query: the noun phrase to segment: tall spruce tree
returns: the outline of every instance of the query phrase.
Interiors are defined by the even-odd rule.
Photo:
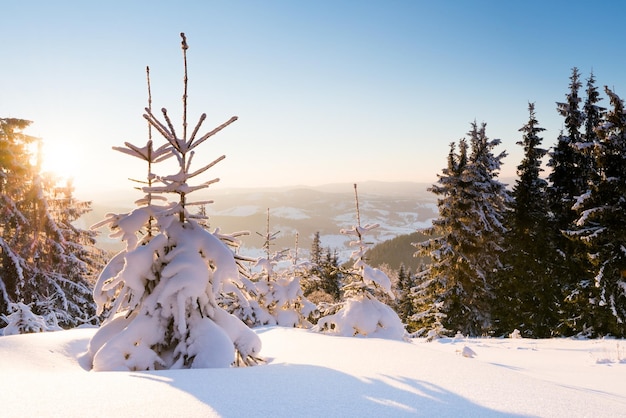
[[[447,316],[446,312],[452,295],[455,265],[455,258],[456,249],[452,243],[458,242],[457,235],[461,225],[454,213],[458,212],[458,196],[462,189],[461,184],[461,175],[467,164],[467,143],[465,139],[461,139],[459,143],[459,153],[456,152],[456,144],[451,142],[447,160],[447,165],[438,176],[438,183],[427,190],[438,196],[439,217],[433,221],[433,227],[426,229],[425,233],[435,237],[423,242],[413,244],[417,249],[415,256],[432,256],[432,263],[417,273],[416,277],[418,284],[412,291],[416,313],[410,318],[415,327],[415,335],[434,337],[443,336],[452,332],[443,325]]]
[[[529,120],[519,131],[523,133],[523,140],[516,143],[524,148],[524,157],[516,169],[518,177],[512,191],[512,197],[507,214],[507,224],[505,266],[500,272],[498,281],[496,307],[498,322],[498,334],[505,334],[517,329],[526,337],[550,337],[558,321],[558,314],[561,299],[558,278],[555,274],[557,252],[554,246],[549,227],[551,220],[549,214],[546,193],[547,182],[540,177],[542,160],[547,153],[546,149],[541,148],[542,139],[539,135],[545,129],[540,127],[536,117],[534,103],[529,103]]]
[[[575,145],[576,147],[586,159],[584,161],[586,169],[584,176],[587,181],[596,181],[599,174],[595,162],[593,155],[593,150],[599,139],[597,129],[604,120],[606,109],[598,104],[603,100],[595,83],[595,78],[592,72],[586,82],[586,99],[583,107],[584,119],[584,131],[581,142]],[[583,191],[587,190],[586,186]]]
[[[104,266],[105,255],[102,250],[96,248],[95,231],[83,229],[74,224],[80,217],[91,210],[91,203],[75,199],[73,193],[74,189],[70,179],[65,185],[60,185],[57,180],[46,175],[37,176],[33,192],[44,197],[36,204],[38,212],[36,225],[38,234],[37,266],[39,279],[36,288],[46,299],[40,299],[35,303],[36,311],[53,321],[64,327],[76,326],[84,323],[98,321],[95,316],[96,306],[93,300],[91,283],[95,281],[98,269]]]
[[[581,129],[584,122],[584,114],[580,107],[579,91],[582,86],[578,69],[574,66],[570,79],[569,92],[566,96],[566,102],[557,102],[557,112],[565,118],[566,133],[559,136],[558,141],[551,154],[551,158],[548,165],[552,170],[549,176],[550,184],[550,202],[557,224],[562,227],[570,224],[575,216],[571,208],[576,198],[586,190],[587,178],[585,172],[587,165],[584,160],[584,155],[579,152],[575,145],[581,142],[582,138]]]
[[[486,124],[479,126],[474,121],[468,134],[471,153],[468,157],[466,141],[460,141],[460,151],[457,156],[452,143],[448,159],[448,166],[439,177],[438,184],[428,190],[438,195],[439,215],[429,232],[440,237],[416,244],[418,250],[417,255],[429,255],[434,261],[425,271],[418,274],[418,285],[415,292],[417,314],[412,319],[422,323],[421,333],[438,329],[437,333],[458,332],[469,335],[484,335],[492,332],[491,308],[493,301],[493,288],[494,274],[501,266],[501,257],[505,230],[503,219],[505,208],[510,196],[505,186],[497,178],[505,152],[495,155],[492,150],[501,143],[499,139],[490,140],[485,134]]]
[[[0,196],[2,209],[0,213],[0,296],[0,312],[8,312],[10,303],[20,302],[24,299],[23,294],[24,287],[29,275],[29,268],[32,264],[28,258],[24,258],[29,226],[29,218],[22,205],[34,175],[34,168],[29,162],[31,158],[29,147],[36,139],[23,133],[24,129],[30,125],[30,121],[3,117],[0,121]]]
[[[71,185],[59,188],[54,177],[41,173],[41,160],[33,164],[30,150],[36,139],[23,133],[31,122],[18,119],[0,119],[0,197],[3,209],[0,214],[0,313],[8,312],[10,304],[22,303],[29,306],[34,314],[44,317],[49,324],[55,326],[71,327],[94,319],[95,307],[91,298],[91,288],[87,280],[97,266],[97,252],[88,250],[94,246],[93,233],[79,229],[71,223],[89,209],[89,204],[78,202],[72,197]]]
[[[580,241],[571,240],[561,232],[571,228],[578,216],[573,207],[579,196],[585,193],[592,178],[596,177],[591,150],[597,140],[595,130],[602,117],[603,109],[596,104],[601,100],[595,84],[595,80],[592,73],[587,81],[585,102],[581,110],[579,92],[582,86],[577,68],[573,68],[568,92],[565,103],[557,103],[557,111],[565,118],[566,132],[560,135],[548,162],[551,172],[548,178],[550,183],[547,190],[552,221],[549,226],[552,233],[552,240],[558,252],[556,256],[559,261],[555,266],[555,274],[559,279],[562,296],[560,321],[554,332],[564,335],[584,334],[594,321],[589,301],[593,296],[591,267],[586,256],[586,250]]]
[[[596,129],[597,139],[590,148],[595,160],[596,174],[589,184],[589,188],[578,200],[574,207],[579,215],[575,227],[567,233],[572,237],[581,241],[587,246],[589,258],[594,268],[595,278],[595,294],[591,301],[593,308],[594,329],[596,333],[622,336],[626,335],[626,148],[626,117],[623,100],[606,86],[605,91],[610,99],[611,109],[606,113],[604,122]]]

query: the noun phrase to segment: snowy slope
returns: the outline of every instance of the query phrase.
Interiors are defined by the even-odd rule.
[[[302,417],[501,416],[527,416],[564,417],[600,416],[609,417],[626,416],[626,340],[604,340],[449,339],[428,343],[422,340],[403,342],[378,339],[334,337],[297,329],[269,327],[255,329],[264,344],[262,353],[268,361],[268,365],[237,369],[200,369],[153,372],[88,372],[80,365],[82,355],[95,329],[83,329],[37,334],[0,337],[0,417],[48,416],[71,417],[244,417]]]

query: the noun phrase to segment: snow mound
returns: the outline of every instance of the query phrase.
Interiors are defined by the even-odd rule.
[[[378,300],[363,297],[365,298],[355,298],[347,300],[344,306],[337,313],[323,317],[318,322],[314,330],[342,336],[363,336],[384,338],[396,340],[402,340],[404,336],[405,332],[404,326],[393,309]]]

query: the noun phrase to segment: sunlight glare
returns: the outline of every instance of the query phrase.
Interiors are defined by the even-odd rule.
[[[65,147],[60,145],[52,146],[50,144],[44,143],[43,148],[42,172],[50,172],[62,179],[66,179],[75,178],[79,172],[79,157],[72,147]]]

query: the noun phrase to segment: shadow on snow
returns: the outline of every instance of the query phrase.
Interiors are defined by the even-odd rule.
[[[360,378],[332,369],[317,366],[289,364],[270,364],[248,368],[220,369],[171,370],[166,373],[152,372],[133,375],[140,378],[159,380],[195,397],[221,416],[321,417],[326,416],[358,417],[367,416],[386,417],[421,416],[456,417],[460,416],[509,417],[514,415],[482,406],[429,382],[392,376],[382,376],[375,378]]]

